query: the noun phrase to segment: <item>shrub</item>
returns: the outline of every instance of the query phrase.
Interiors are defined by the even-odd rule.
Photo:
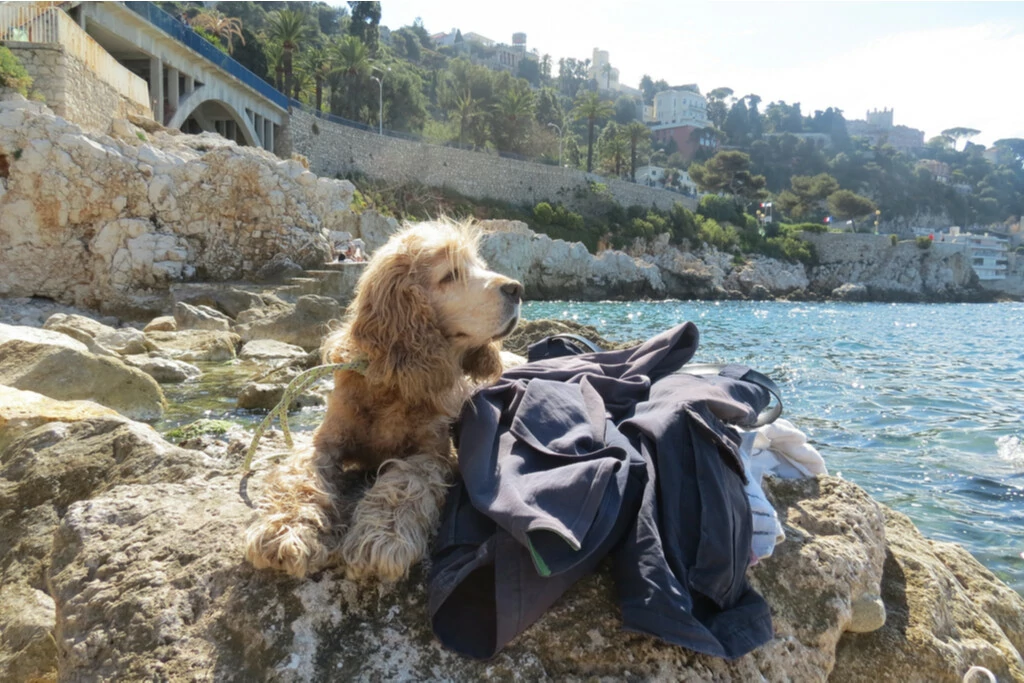
[[[28,97],[28,92],[32,85],[32,79],[29,75],[20,61],[6,46],[0,45],[0,84],[6,87],[14,89],[23,96]]]
[[[553,223],[554,219],[554,212],[550,204],[546,202],[540,202],[534,207],[533,214],[534,218],[540,223],[544,225],[549,225]]]
[[[893,234],[890,237],[891,245],[895,247],[898,243],[898,239],[897,235]]]
[[[732,198],[709,194],[702,197],[698,206],[697,213],[707,218],[713,219],[718,222],[727,222],[736,225],[741,225],[745,222],[743,216],[742,212]]]
[[[919,249],[926,250],[932,247],[932,239],[926,236],[920,236],[916,238],[916,243]]]
[[[731,250],[737,246],[739,237],[735,229],[729,225],[722,225],[713,219],[698,214],[697,218],[698,232],[697,238],[702,241],[721,250],[726,251]]]

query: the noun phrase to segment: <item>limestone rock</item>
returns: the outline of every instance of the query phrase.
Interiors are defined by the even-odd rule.
[[[172,286],[171,290],[176,299],[195,306],[206,306],[214,309],[233,319],[247,309],[265,307],[265,302],[261,295],[235,287],[219,287],[186,285],[188,286]]]
[[[179,679],[183,677],[218,680],[243,674],[248,678],[293,681],[333,679],[434,679],[440,675],[452,681],[504,680],[667,679],[684,681],[825,680],[831,673],[836,642],[851,623],[851,604],[864,586],[877,585],[884,556],[883,512],[862,490],[841,480],[824,478],[796,484],[783,482],[770,488],[794,536],[752,572],[776,615],[776,637],[763,648],[733,662],[708,657],[621,630],[607,572],[583,579],[541,619],[491,662],[471,662],[443,649],[430,634],[421,572],[393,589],[356,586],[334,569],[302,582],[268,571],[255,571],[241,560],[242,530],[252,515],[239,496],[236,478],[209,476],[182,483],[119,487],[102,496],[70,507],[55,538],[50,580],[58,608],[57,639],[63,654],[61,675],[67,678]],[[258,495],[262,471],[250,482],[249,495]]]
[[[177,324],[173,316],[162,316],[152,319],[144,328],[143,333],[158,332],[173,332],[177,331]]]
[[[85,343],[94,354],[101,355],[145,354],[149,349],[143,332],[129,327],[117,329],[81,315],[57,313],[48,318],[44,325],[45,329],[63,333]]]
[[[344,311],[338,302],[332,298],[313,295],[299,297],[293,309],[244,324],[239,325],[234,328],[245,342],[262,339],[272,339],[311,350],[319,347],[329,328],[329,322],[340,319],[343,315]]]
[[[182,361],[165,358],[140,355],[136,356],[125,356],[123,359],[126,364],[139,369],[152,377],[159,383],[163,384],[180,383],[200,377],[203,373],[198,367]]]
[[[250,382],[244,386],[239,395],[237,401],[238,408],[253,410],[269,410],[277,406],[283,397],[287,384],[280,384]],[[306,391],[295,398],[289,406],[288,411],[295,411],[304,407],[324,405],[325,399],[320,394],[310,391]]]
[[[1024,681],[1024,598],[998,580],[968,553],[958,546],[926,540],[904,514],[885,509],[887,546],[881,595],[887,609],[887,621],[881,629],[872,633],[846,634],[836,650],[836,670],[828,680],[840,683],[868,680],[894,680],[925,683],[958,683],[972,664],[990,669],[999,681]]]
[[[174,308],[174,318],[178,330],[203,330],[226,331],[230,329],[230,319],[222,313],[205,305],[193,306],[183,302],[177,302]]]
[[[156,420],[162,415],[165,405],[163,394],[158,384],[148,375],[113,358],[100,357],[86,351],[81,343],[58,333],[36,330],[26,332],[21,328],[0,325],[0,383],[15,388],[34,391],[59,400],[91,400],[114,409],[126,416],[142,420]],[[53,336],[47,340],[42,332]]]
[[[258,282],[276,283],[286,282],[288,279],[302,275],[304,271],[303,267],[293,261],[283,254],[277,254],[255,273],[253,279]]]
[[[831,291],[832,298],[841,301],[859,302],[869,300],[869,292],[865,285],[858,283],[847,283]]]
[[[51,635],[56,618],[55,606],[52,598],[44,592],[21,583],[8,583],[0,587],[0,678],[9,681],[25,681],[55,678],[57,661],[56,645]]]
[[[48,562],[56,522],[73,502],[86,499],[122,484],[183,480],[211,462],[205,455],[171,446],[150,427],[118,416],[81,419],[76,422],[50,422],[24,434],[9,444],[0,455],[0,566],[4,567],[4,582],[21,582],[44,590],[43,571]]]
[[[795,291],[806,289],[809,283],[805,267],[799,263],[790,263],[762,256],[752,256],[741,266],[735,267],[724,280],[723,286],[728,289],[735,289],[741,291],[758,300],[787,295]],[[763,293],[758,293],[759,287]]]
[[[271,339],[258,339],[245,343],[237,356],[241,359],[246,360],[265,361],[307,357],[307,351],[300,347]]]
[[[504,229],[487,232],[488,221],[482,224],[485,231],[480,242],[480,252],[491,268],[523,282],[528,299],[560,299],[593,300],[624,298],[662,297],[666,293],[661,274],[657,267],[621,252],[606,251],[597,256],[590,254],[581,242],[570,243],[530,231],[524,226],[515,230]]]
[[[639,341],[633,342],[616,343],[602,338],[596,328],[569,320],[559,320],[544,319],[540,320],[524,320],[520,322],[510,335],[502,341],[502,345],[505,350],[526,357],[529,346],[543,338],[559,334],[572,334],[586,338],[603,350],[610,350],[630,347],[640,343]]]
[[[22,390],[0,384],[0,453],[15,439],[41,425],[52,422],[70,422],[99,417],[111,417],[119,415],[116,411],[91,401],[59,401],[35,392]]]
[[[352,183],[313,176],[296,161],[283,161],[259,148],[238,146],[215,135],[195,136],[157,129],[142,144],[128,123],[117,127],[118,137],[88,134],[38,104],[11,99],[0,101],[0,151],[9,161],[5,190],[0,196],[0,252],[6,256],[0,275],[0,293],[15,296],[45,296],[66,303],[108,310],[138,309],[137,295],[165,295],[169,284],[196,277],[217,282],[249,278],[278,253],[302,267],[322,263],[330,256],[329,231],[341,228],[353,196]]]
[[[401,226],[396,219],[383,216],[375,211],[370,210],[361,212],[358,217],[358,237],[364,241],[367,253],[371,254],[386,243],[390,236],[399,230]]]
[[[177,332],[155,332],[147,333],[147,339],[154,344],[157,350],[177,360],[186,361],[222,361],[231,360],[236,357],[236,350],[241,341],[238,335],[231,332],[206,330],[185,330]]]

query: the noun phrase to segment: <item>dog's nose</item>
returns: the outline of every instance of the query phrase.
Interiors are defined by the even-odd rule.
[[[523,292],[524,290],[522,284],[517,281],[511,281],[501,286],[501,291],[506,295],[518,301],[522,299]]]

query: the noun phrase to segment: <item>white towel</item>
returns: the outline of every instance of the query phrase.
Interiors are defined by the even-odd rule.
[[[768,473],[785,478],[797,478],[819,474],[827,474],[827,469],[821,454],[808,443],[806,435],[785,419],[779,419],[754,431],[742,433],[740,452],[749,481],[745,489],[751,508],[753,523],[753,533],[751,547],[754,557],[762,559],[771,555],[776,545],[785,539],[784,532],[776,512],[767,499],[761,486],[763,477]]]

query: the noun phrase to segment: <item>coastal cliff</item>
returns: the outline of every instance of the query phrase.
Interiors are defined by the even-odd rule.
[[[262,150],[240,147],[213,134],[195,136],[115,119],[108,135],[94,135],[58,117],[43,105],[15,96],[0,101],[0,247],[5,267],[0,273],[0,297],[40,296],[121,316],[147,319],[173,305],[169,291],[174,282],[248,281],[281,264],[316,270],[330,258],[336,236],[362,237],[371,250],[398,226],[395,221],[352,211],[354,189],[350,182],[317,177],[296,160],[281,160]],[[482,249],[493,267],[523,280],[528,298],[593,300],[651,298],[769,299],[848,299],[894,301],[969,301],[990,299],[962,255],[918,249],[913,243],[890,244],[887,237],[841,234],[804,235],[817,248],[819,262],[811,267],[755,255],[740,257],[705,246],[689,251],[669,244],[665,234],[624,252],[608,250],[592,256],[581,244],[552,239],[512,220],[489,222]]]

